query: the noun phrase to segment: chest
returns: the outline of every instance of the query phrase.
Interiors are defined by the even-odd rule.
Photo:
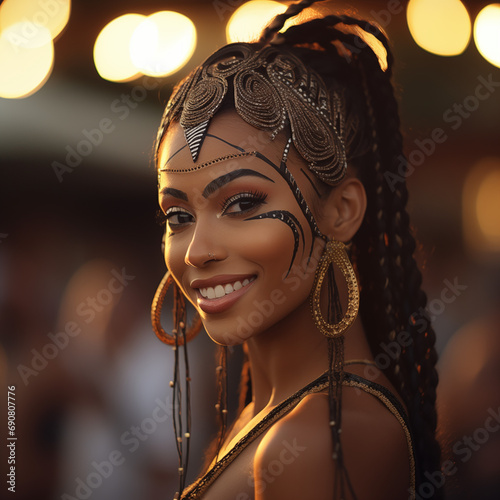
[[[247,445],[207,490],[203,496],[203,500],[253,500],[255,495],[254,466],[254,462],[258,447],[266,432],[264,432]],[[253,408],[251,403],[242,413],[229,431],[222,448],[220,456],[223,456],[235,446],[241,438],[245,437],[259,420],[271,410],[267,408],[255,416],[252,415]]]
[[[264,436],[260,436],[245,449],[217,479],[208,489],[202,500],[253,500],[255,495],[254,474],[254,460],[259,444]]]

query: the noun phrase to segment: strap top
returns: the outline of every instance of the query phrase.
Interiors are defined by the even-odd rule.
[[[201,499],[205,492],[250,443],[271,427],[275,422],[295,408],[305,396],[323,391],[328,388],[328,374],[325,373],[298,391],[278,405],[265,416],[244,436],[239,440],[231,450],[224,455],[221,459],[211,466],[207,472],[184,490],[180,498],[182,500],[190,500]],[[381,385],[349,372],[345,372],[342,386],[356,387],[376,397],[394,416],[402,427],[406,438],[409,454],[410,476],[410,491],[415,492],[415,459],[411,434],[409,428],[408,417],[404,408],[400,402],[389,389]]]

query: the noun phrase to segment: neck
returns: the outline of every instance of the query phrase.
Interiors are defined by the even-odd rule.
[[[312,318],[308,301],[282,320],[257,336],[248,340],[247,345],[250,364],[254,410],[254,416],[265,408],[270,409],[275,406],[318,377],[328,369],[328,354],[327,339],[317,329]],[[345,335],[345,360],[354,359],[373,359],[361,321],[358,317]]]

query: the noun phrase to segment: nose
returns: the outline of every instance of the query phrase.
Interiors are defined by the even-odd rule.
[[[186,252],[184,260],[187,265],[197,268],[203,267],[211,261],[220,261],[227,258],[227,252],[222,242],[221,235],[216,232],[212,226],[198,224],[194,231],[190,243]]]

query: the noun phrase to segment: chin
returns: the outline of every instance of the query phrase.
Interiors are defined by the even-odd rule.
[[[226,321],[221,320],[219,321],[213,319],[209,321],[203,320],[204,327],[209,337],[216,343],[223,346],[234,346],[243,344],[247,340],[260,333],[260,329],[254,328],[245,328],[245,325],[240,321],[235,323],[234,319]]]

